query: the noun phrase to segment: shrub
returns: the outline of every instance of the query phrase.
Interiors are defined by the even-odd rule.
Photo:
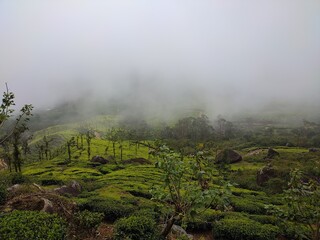
[[[20,173],[13,173],[11,176],[11,183],[14,184],[21,184],[27,182],[28,182],[28,178]]]
[[[224,217],[223,214],[227,213],[210,209],[207,209],[206,211],[193,217],[186,218],[182,224],[182,225],[186,225],[185,229],[189,231],[202,231],[211,230],[212,228],[212,222],[216,221]]]
[[[61,240],[65,239],[66,233],[66,224],[64,220],[54,214],[48,214],[43,212],[25,211],[13,211],[12,213],[4,215],[0,217],[0,239],[17,240],[33,239],[50,240]]]
[[[278,222],[276,217],[268,215],[249,215],[248,217],[253,220],[263,224],[269,224],[276,225]]]
[[[271,194],[282,193],[284,188],[287,186],[287,182],[284,180],[280,178],[270,178],[265,184],[265,190],[266,192]]]
[[[97,228],[102,221],[104,216],[102,213],[93,212],[87,211],[89,210],[84,210],[84,211],[76,213],[74,216],[75,218],[75,223],[80,227],[87,229],[93,229]]]
[[[220,239],[227,240],[239,240],[243,239],[248,240],[267,240],[276,239],[279,232],[279,228],[269,224],[262,224],[258,222],[251,220],[247,218],[224,218],[218,222],[214,223],[213,230],[214,238],[218,240]]]
[[[301,239],[301,236],[307,236],[310,234],[310,230],[305,226],[303,224],[299,224],[287,221],[286,222],[279,225],[279,227],[281,230],[281,235],[282,235],[287,239]]]
[[[41,181],[41,185],[45,186],[56,185],[62,185],[65,183],[61,180],[53,179],[44,179],[42,180]]]
[[[153,218],[151,218],[147,216],[129,216],[131,217],[123,218],[121,219],[116,222],[115,227],[115,240],[121,240],[125,239],[136,240],[150,240],[157,239],[156,223]]]
[[[104,215],[105,220],[114,221],[118,219],[118,218],[125,217],[129,215],[134,211],[134,207],[124,202],[107,199],[101,199],[97,198],[99,199],[92,199],[87,202],[84,203],[79,206],[81,210],[88,210],[90,211],[103,213]]]
[[[243,198],[239,198],[235,197],[231,199],[231,204],[236,212],[244,212],[252,214],[265,214],[266,212],[265,206],[263,203],[257,202],[256,201]]]
[[[0,184],[0,205],[4,204],[6,202],[7,194],[7,189],[4,185]]]

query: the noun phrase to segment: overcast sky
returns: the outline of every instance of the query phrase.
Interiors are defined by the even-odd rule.
[[[76,98],[84,94],[92,94],[95,98],[107,101],[111,98],[121,98],[145,108],[159,109],[186,107],[202,107],[207,110],[217,113],[255,109],[266,106],[279,106],[279,102],[293,106],[319,106],[320,98],[320,0],[314,0],[162,0],[72,0],[0,0],[0,71],[1,89],[4,89],[4,83],[8,82],[10,89],[15,92],[18,103],[32,103],[37,106],[49,106],[64,100]]]

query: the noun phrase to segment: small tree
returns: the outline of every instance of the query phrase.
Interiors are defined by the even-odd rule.
[[[66,144],[67,146],[68,160],[68,162],[71,162],[71,149],[74,145],[75,147],[75,140],[73,136],[69,141],[68,140]]]
[[[314,240],[320,240],[320,186],[318,181],[311,179],[304,175],[301,171],[296,169],[290,172],[291,179],[288,184],[288,190],[284,191],[284,199],[285,205],[282,207],[271,205],[266,206],[269,212],[273,213],[275,215],[282,221],[286,224],[286,221],[294,221],[294,222],[306,225],[310,231],[310,235],[306,238]],[[302,238],[307,237],[305,236],[301,236]]]
[[[91,154],[91,141],[93,136],[94,136],[92,131],[91,130],[87,130],[86,134],[87,150],[88,160],[90,160]]]
[[[159,159],[156,163],[156,167],[161,170],[162,174],[161,178],[163,184],[160,186],[154,187],[151,191],[154,200],[160,201],[167,204],[168,202],[172,203],[174,210],[172,215],[167,222],[165,227],[162,231],[160,236],[165,237],[169,234],[174,223],[189,217],[193,217],[201,211],[203,211],[210,207],[224,206],[226,202],[226,197],[229,192],[227,188],[221,187],[219,188],[208,185],[204,188],[203,182],[201,177],[198,182],[192,179],[198,179],[193,169],[195,162],[187,162],[182,159],[179,154],[172,151],[167,146],[161,146],[157,154]],[[201,173],[204,174],[203,169]]]
[[[116,144],[119,138],[118,139],[117,129],[113,128],[111,128],[107,133],[106,137],[107,137],[108,140],[112,142],[113,157],[115,158],[116,156],[115,144]]]
[[[11,164],[12,160],[15,167],[16,171],[21,171],[21,164],[20,149],[21,145],[20,138],[23,133],[28,130],[27,123],[32,113],[33,105],[24,105],[20,110],[20,112],[15,121],[14,121],[12,126],[7,126],[5,133],[0,133],[0,145],[4,148],[5,152],[5,158],[9,161],[8,163],[11,172]],[[7,84],[6,85],[6,90],[3,94],[2,102],[0,106],[0,131],[4,128],[5,123],[9,120],[15,110],[12,107],[15,105],[14,99],[15,97],[13,93],[9,91]],[[11,152],[10,145],[12,145],[13,149]],[[10,155],[12,152],[12,158]]]

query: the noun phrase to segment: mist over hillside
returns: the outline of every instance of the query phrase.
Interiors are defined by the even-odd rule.
[[[130,115],[149,116],[166,120],[194,109],[199,109],[213,119],[220,114],[229,118],[244,118],[250,116],[272,117],[297,122],[305,118],[315,121],[319,121],[320,83],[320,30],[319,19],[320,3],[316,0],[305,1],[291,0],[280,1],[272,0],[255,2],[251,1],[165,1],[46,1],[34,0],[30,2],[0,1],[0,76],[2,88],[7,81],[10,89],[16,94],[17,105],[32,103],[38,109],[54,109],[64,104],[77,106],[74,111],[67,111],[67,115],[74,118],[108,112]]]

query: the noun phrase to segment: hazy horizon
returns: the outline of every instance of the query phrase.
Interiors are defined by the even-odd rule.
[[[320,87],[320,0],[265,0],[259,1],[247,0],[177,1],[179,0],[151,1],[144,0],[138,1],[121,0],[99,1],[61,0],[57,1],[35,0],[28,1],[10,0],[1,0],[0,5],[0,69],[1,89],[5,89],[5,81],[16,96],[17,104],[31,103],[38,108],[48,108],[60,103],[86,96],[94,102],[98,101],[105,102],[113,100],[120,100],[132,110],[153,114],[172,114],[183,108],[200,108],[212,115],[250,113],[265,111],[280,113],[291,113],[298,112],[319,117]]]

